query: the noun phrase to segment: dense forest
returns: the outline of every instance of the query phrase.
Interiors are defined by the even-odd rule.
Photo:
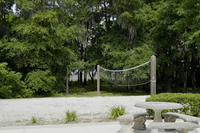
[[[95,75],[98,64],[108,69],[117,69],[130,68],[139,65],[148,61],[153,54],[157,57],[157,85],[161,86],[164,91],[173,91],[177,89],[183,92],[189,87],[194,91],[198,91],[200,84],[200,68],[199,70],[200,56],[200,1],[198,0],[101,0],[0,0],[0,98],[21,97],[28,97],[34,94],[46,92],[50,93],[61,92],[66,89],[69,94],[67,78],[72,72],[79,74],[79,81],[80,86],[86,84],[86,78],[82,79],[83,74],[85,78],[88,71],[92,79]]]

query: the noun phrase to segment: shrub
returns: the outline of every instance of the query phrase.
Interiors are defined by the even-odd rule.
[[[126,108],[122,106],[120,107],[114,107],[110,109],[110,118],[114,120],[116,120],[118,117],[123,115],[126,114],[125,109]]]
[[[71,111],[67,111],[66,114],[65,122],[67,123],[70,122],[77,122],[78,120],[77,116],[75,111],[69,112]]]
[[[21,80],[22,76],[22,74],[18,72],[12,71],[7,67],[7,63],[0,63],[0,98],[15,98],[28,97],[31,93],[31,91],[26,89],[26,87],[25,83]]]
[[[160,93],[162,94],[153,95],[145,100],[147,101],[145,102],[168,102],[179,103],[183,105],[183,108],[178,110],[177,109],[171,110],[164,110],[163,109],[162,114],[166,112],[172,111],[173,112],[178,112],[189,115],[196,116],[200,116],[200,94],[184,93]],[[153,111],[148,109],[147,112],[151,115],[153,115]]]
[[[53,76],[51,76],[51,72],[47,70],[45,71],[39,70],[35,70],[37,71],[33,71],[29,73],[28,73],[25,79],[26,82],[28,87],[36,92],[36,93],[42,91],[46,92],[50,92],[53,91],[53,88],[55,84],[56,78]]]

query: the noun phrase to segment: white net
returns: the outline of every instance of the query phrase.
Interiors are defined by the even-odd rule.
[[[147,62],[143,64],[132,68],[121,70],[111,70],[100,67],[100,77],[104,79],[113,84],[114,84],[122,86],[136,86],[146,84],[150,82],[150,61]]]

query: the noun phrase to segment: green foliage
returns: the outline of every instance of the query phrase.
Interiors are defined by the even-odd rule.
[[[67,123],[70,122],[77,122],[78,120],[77,116],[75,111],[70,112],[72,111],[67,111],[66,114],[65,122]]]
[[[51,76],[51,72],[47,70],[45,71],[39,70],[35,70],[37,71],[33,71],[29,73],[28,73],[25,79],[25,81],[27,85],[27,87],[36,92],[44,91],[45,92],[52,92],[53,90],[54,84],[55,86],[56,78],[53,76]]]
[[[37,121],[35,117],[32,117],[31,121],[32,123],[36,123]]]
[[[31,92],[32,91],[25,89],[27,88],[25,83],[21,80],[22,76],[21,73],[13,71],[12,71],[7,67],[7,63],[0,63],[0,98],[18,98],[30,96]]]
[[[112,107],[110,110],[110,118],[116,120],[118,117],[123,115],[126,114],[125,109],[126,111],[125,107],[121,106],[122,107]]]
[[[151,55],[157,55],[157,78],[158,84],[162,84],[165,86],[161,91],[178,91],[177,89],[171,90],[169,88],[178,88],[192,86],[193,91],[198,91],[197,89],[200,72],[199,68],[200,52],[200,23],[199,0],[166,0],[153,0],[149,1],[139,0],[117,0],[113,1],[91,0],[64,0],[51,1],[31,0],[27,1],[23,0],[1,0],[0,12],[0,62],[7,62],[12,70],[19,72],[23,75],[21,79],[25,79],[28,74],[38,70],[49,71],[57,79],[55,82],[54,91],[61,92],[65,87],[65,81],[66,73],[69,74],[73,71],[79,69],[85,72],[91,72],[95,73],[97,64],[108,69],[120,69],[130,68],[144,63],[149,60]],[[16,3],[16,10],[14,14],[11,8]],[[52,86],[44,89],[50,91]],[[137,73],[145,73],[145,71],[141,71]]]
[[[36,5],[36,4],[40,2],[40,0],[28,0],[30,1],[22,0],[16,0],[16,4],[21,8],[19,9],[25,10],[29,10],[33,9]]]
[[[199,70],[196,63],[198,62],[199,58],[198,51],[199,51],[198,47],[200,42],[199,37],[192,38],[195,36],[199,36],[199,23],[196,21],[199,21],[199,12],[198,8],[199,2],[196,0],[192,1],[188,0],[183,1],[177,0],[169,0],[167,1],[159,0],[156,2],[152,2],[147,15],[146,14],[147,18],[151,18],[149,22],[152,26],[149,31],[155,42],[154,47],[156,51],[156,54],[159,59],[157,63],[158,67],[159,75],[156,77],[165,77],[163,78],[158,78],[161,82],[165,82],[167,91],[174,91],[170,89],[172,88],[183,87],[183,91],[184,93],[188,82],[192,82],[192,86],[194,91],[196,88],[196,82],[195,73]],[[188,79],[184,75],[189,71]]]
[[[183,108],[179,110],[170,110],[171,111],[174,112],[176,112],[180,111],[181,113],[195,116],[200,116],[200,94],[184,93],[160,93],[162,94],[153,95],[145,100],[147,101],[145,102],[168,102],[179,103],[183,105]],[[148,113],[152,115],[153,115],[153,114],[152,110],[148,110]],[[169,111],[169,110],[163,110],[162,113],[169,112]]]

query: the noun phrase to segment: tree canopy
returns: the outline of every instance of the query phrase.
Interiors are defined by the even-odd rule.
[[[77,72],[79,76],[79,84],[83,86],[82,79],[82,74],[86,75],[88,71],[92,79],[95,74],[98,64],[108,69],[118,69],[130,68],[144,63],[150,60],[151,55],[156,55],[157,59],[157,82],[163,91],[181,91],[185,92],[187,87],[192,87],[193,91],[197,91],[200,85],[198,82],[200,74],[199,64],[200,27],[200,12],[199,8],[200,4],[199,0],[124,0],[26,0],[0,0],[0,91],[0,98],[21,97],[26,97],[32,94],[61,92],[66,89],[67,93],[69,93],[68,83],[66,81],[69,74]]]

